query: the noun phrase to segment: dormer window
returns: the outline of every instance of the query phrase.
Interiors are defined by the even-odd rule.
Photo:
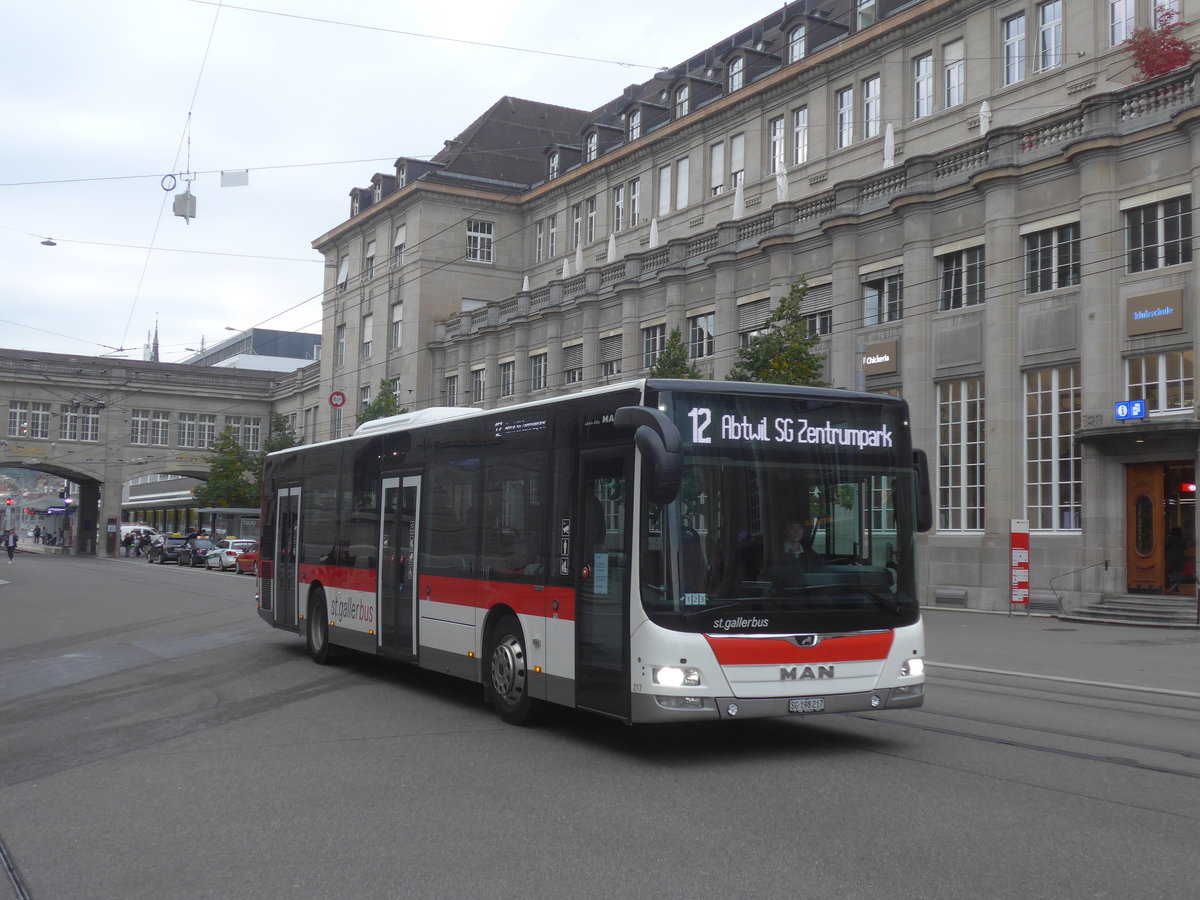
[[[351,216],[357,215],[360,211],[360,198],[359,194],[356,190],[352,196],[351,211]]]
[[[372,202],[377,203],[382,199],[382,184],[377,181],[373,187]]]
[[[642,119],[642,115],[641,110],[636,109],[629,113],[628,122],[628,138],[631,142],[641,137]]]
[[[549,180],[552,180],[558,177],[560,168],[560,155],[558,151],[554,151],[549,154],[548,173]]]
[[[729,62],[728,70],[727,89],[731,93],[742,88],[744,84],[744,69],[745,61],[743,57],[736,57]]]
[[[598,133],[594,131],[587,135],[585,143],[585,150],[584,161],[589,162],[595,160],[598,155]]]
[[[878,17],[877,4],[876,0],[858,0],[857,9],[857,30],[862,30],[876,23]]]
[[[396,176],[397,180],[397,187],[400,188],[404,187],[406,183],[406,166],[402,164],[397,167],[397,172]]]
[[[788,62],[792,63],[804,58],[805,54],[806,34],[806,25],[799,25],[788,31]]]
[[[676,89],[674,96],[674,114],[675,118],[679,118],[688,114],[689,110],[689,102],[690,92],[688,84],[685,84]]]

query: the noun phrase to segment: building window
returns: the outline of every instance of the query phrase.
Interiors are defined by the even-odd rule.
[[[862,30],[876,23],[878,15],[876,0],[858,0],[857,15],[857,30]]]
[[[394,239],[392,261],[394,266],[398,267],[403,265],[406,239],[406,225],[401,225],[397,227]]]
[[[1125,217],[1127,252],[1127,272],[1133,273],[1192,262],[1192,250],[1191,199],[1187,195],[1126,210]]]
[[[486,379],[486,371],[482,368],[471,370],[471,402],[475,404],[479,404],[483,403],[485,399]]]
[[[725,144],[721,142],[711,145],[710,150],[710,196],[718,196],[723,192],[724,186],[725,158]]]
[[[1127,359],[1127,384],[1126,397],[1133,400],[1144,400],[1148,414],[1158,413],[1190,411],[1194,404],[1193,352],[1188,350]]]
[[[622,369],[622,335],[618,334],[601,338],[599,352],[602,376],[608,378],[621,373]]]
[[[349,268],[349,255],[342,255],[339,260],[335,284],[335,291],[339,293],[344,292],[348,286]]]
[[[881,129],[881,79],[879,74],[863,80],[863,135],[864,139],[878,136]]]
[[[251,452],[258,452],[261,447],[261,418],[249,416],[225,416],[225,427],[233,430],[235,436],[239,444],[245,449]]]
[[[772,174],[785,170],[785,121],[783,117],[778,117],[770,120],[768,124],[768,172]]]
[[[963,41],[959,40],[943,47],[944,106],[948,109],[965,103],[965,66]]]
[[[672,167],[670,165],[660,166],[658,173],[658,200],[657,211],[659,216],[665,216],[670,212]]]
[[[1038,52],[1039,70],[1046,70],[1060,66],[1063,56],[1063,11],[1062,0],[1052,0],[1038,5]]]
[[[582,204],[574,204],[572,207],[572,250],[580,246],[582,230]]]
[[[557,252],[557,214],[547,217],[547,252],[549,257],[554,257]]]
[[[760,334],[770,314],[770,298],[762,299],[748,302],[738,306],[738,323],[739,343],[740,349],[746,349],[754,338]]]
[[[335,440],[341,437],[341,432],[343,427],[344,411],[344,407],[335,407],[331,409],[330,420],[330,439]]]
[[[301,436],[302,443],[312,443],[316,441],[316,429],[319,410],[319,407],[314,406],[305,409]]]
[[[628,120],[628,140],[633,141],[639,139],[641,135],[642,115],[640,109],[636,109],[630,112]]]
[[[396,303],[391,306],[390,314],[389,345],[390,350],[400,350],[402,346],[403,310],[403,303]]]
[[[51,404],[44,402],[31,402],[29,416],[29,437],[48,439],[50,435]],[[161,440],[153,442],[165,446],[167,442],[165,431],[162,432]],[[156,413],[156,416],[166,417],[167,413]]]
[[[444,394],[446,406],[453,407],[458,405],[458,375],[451,375],[445,377],[445,383]]]
[[[833,330],[833,320],[832,309],[827,308],[802,315],[802,320],[805,324],[810,335],[823,336],[831,334]]]
[[[505,398],[513,396],[515,392],[515,361],[501,362],[499,367],[500,385],[500,396]]]
[[[612,199],[611,232],[620,232],[624,226],[624,205],[625,189],[624,185],[618,185],[612,189]]]
[[[346,326],[342,324],[336,327],[335,336],[335,355],[334,362],[335,366],[342,366],[345,362],[346,338]]]
[[[29,404],[21,401],[11,401],[9,407],[9,418],[8,437],[23,437],[28,436],[29,426]]]
[[[984,383],[982,377],[938,384],[938,470],[939,528],[950,531],[982,530],[984,524],[985,460],[984,430],[985,422]]]
[[[1025,428],[1026,514],[1031,530],[1081,530],[1082,506],[1082,448],[1073,436],[1082,425],[1080,367],[1072,365],[1029,372],[1025,374]]]
[[[9,437],[19,437],[48,438],[51,406],[47,403],[37,402],[12,401],[9,407]],[[148,411],[134,410],[135,418],[140,412],[149,415]],[[141,440],[133,443],[148,443],[148,440]],[[144,428],[148,430],[148,423]]]
[[[584,161],[589,162],[595,160],[598,155],[598,133],[594,131],[587,135],[585,142],[585,148]]]
[[[913,118],[916,119],[931,115],[933,111],[933,59],[932,54],[924,54],[913,61],[913,85],[914,95]]]
[[[836,91],[837,141],[838,149],[850,146],[853,141],[854,122],[853,118],[854,92],[852,86]]]
[[[560,155],[558,151],[554,151],[549,154],[548,163],[548,179],[552,180],[558,177],[560,164]]]
[[[547,385],[547,353],[540,353],[530,356],[530,388],[535,391],[544,390]]]
[[[735,188],[744,181],[745,155],[745,136],[742,132],[731,137],[730,142],[730,188]]]
[[[730,61],[728,71],[728,92],[732,92],[741,89],[744,83],[744,58],[740,57],[736,57]]]
[[[666,324],[653,325],[642,329],[643,341],[643,367],[648,368],[653,367],[665,348],[666,336]]]
[[[684,158],[677,161],[675,177],[675,206],[677,210],[685,209],[689,204],[689,158]]]
[[[1025,235],[1025,257],[1026,293],[1031,294],[1080,284],[1081,271],[1080,250],[1080,223],[1069,224]]]
[[[535,263],[539,263],[543,261],[544,255],[544,243],[545,239],[544,228],[545,228],[544,221],[540,220],[535,223]]]
[[[369,314],[362,317],[361,324],[361,332],[362,342],[360,359],[367,360],[371,359],[373,352],[373,315]]]
[[[182,448],[190,448],[205,449],[211,445],[216,436],[216,416],[212,414],[179,413],[177,433],[178,437],[178,445]]]
[[[941,281],[939,310],[950,310],[983,303],[985,298],[985,256],[983,247],[976,247],[965,250],[953,252],[940,257]]]
[[[364,279],[369,280],[373,278],[376,252],[376,241],[371,240],[367,242],[364,260]]]
[[[361,412],[365,412],[366,408],[370,403],[371,399],[370,395],[371,389],[369,385],[361,385],[360,389],[359,408]]]
[[[793,63],[804,58],[805,54],[806,34],[806,28],[803,24],[790,30],[787,37],[788,47],[788,62]]]
[[[1115,47],[1119,45],[1129,38],[1135,27],[1135,7],[1134,0],[1109,0],[1109,38],[1110,46]],[[1152,1],[1151,6],[1155,5]]]
[[[793,165],[799,166],[807,163],[809,142],[808,125],[808,112],[807,107],[802,107],[793,111],[792,118],[793,142]]]
[[[594,242],[596,238],[596,220],[597,206],[596,197],[589,197],[585,202],[585,243],[589,244]]]
[[[488,264],[493,263],[494,223],[489,221],[475,220],[468,220],[466,224],[466,260]]]
[[[60,440],[73,440],[95,442],[99,440],[99,407],[72,403],[60,405]]]
[[[580,384],[583,380],[583,344],[575,344],[563,348],[562,364],[565,384]]]
[[[640,211],[640,178],[634,178],[629,183],[628,220],[629,227],[635,227],[641,222]]]
[[[689,346],[689,358],[695,359],[708,357],[715,354],[715,312],[709,312],[688,318]]]
[[[1152,24],[1155,29],[1160,28],[1166,20],[1165,14],[1171,14],[1169,21],[1178,21],[1180,10],[1179,0],[1158,0],[1158,2],[1152,4]]]
[[[690,90],[688,85],[685,84],[676,89],[674,97],[674,117],[679,118],[688,114],[689,110],[689,104]]]
[[[1025,43],[1025,29],[1026,21],[1024,13],[1008,18],[1003,23],[1003,81],[1004,85],[1010,85],[1024,79],[1025,75],[1026,56]]]
[[[903,315],[903,280],[901,274],[895,274],[865,282],[863,286],[864,290],[864,326],[874,326],[887,322],[900,320]]]

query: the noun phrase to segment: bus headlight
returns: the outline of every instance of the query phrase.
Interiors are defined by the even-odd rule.
[[[900,670],[900,675],[908,677],[924,675],[924,665],[923,658],[915,657],[905,661]]]
[[[664,667],[654,667],[652,671],[654,684],[671,687],[698,686],[701,684],[700,670],[689,667],[662,666]]]

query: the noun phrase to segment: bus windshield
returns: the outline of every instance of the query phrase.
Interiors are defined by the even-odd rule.
[[[823,633],[892,628],[918,620],[913,553],[915,515],[912,452],[906,440],[905,405],[885,398],[829,401],[762,396],[736,397],[678,393],[669,399],[686,454],[678,498],[664,506],[649,505],[641,537],[641,598],[650,620],[674,630],[728,633]]]

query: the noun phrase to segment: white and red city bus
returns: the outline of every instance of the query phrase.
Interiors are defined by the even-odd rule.
[[[335,647],[388,657],[478,682],[505,721],[520,724],[544,702],[589,710],[634,723],[758,717],[920,706],[923,700],[924,641],[915,580],[915,533],[930,528],[931,510],[925,457],[911,446],[907,405],[898,398],[833,390],[743,383],[648,379],[505,408],[424,410],[364,424],[353,437],[271,453],[265,467],[258,611],[268,624],[305,636],[312,659],[324,664]]]

